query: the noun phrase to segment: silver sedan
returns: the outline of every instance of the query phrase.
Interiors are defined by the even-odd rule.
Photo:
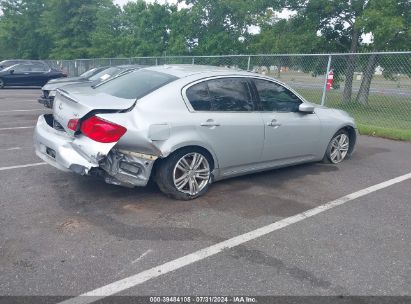
[[[36,155],[62,171],[71,171],[83,175],[92,175],[103,178],[107,183],[129,187],[145,186],[151,178],[157,183],[161,191],[171,197],[183,200],[194,199],[204,194],[212,182],[235,176],[297,164],[320,161],[338,164],[353,153],[357,135],[355,122],[347,113],[309,103],[295,91],[275,79],[243,71],[207,66],[185,65],[169,65],[141,69],[94,87],[72,87],[68,90],[61,89],[57,91],[52,114],[46,114],[39,117],[34,135]]]

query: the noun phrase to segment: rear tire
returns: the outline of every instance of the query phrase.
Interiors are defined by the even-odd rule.
[[[346,130],[342,129],[335,134],[330,141],[327,147],[326,152],[322,161],[325,163],[329,163],[336,164],[341,163],[349,155],[350,147],[351,143],[349,134]]]
[[[2,80],[0,77],[0,89],[3,89],[5,85],[4,84],[3,78]]]
[[[212,159],[209,154],[198,148],[184,148],[175,152],[167,158],[161,161],[156,171],[156,182],[160,190],[169,197],[179,200],[189,200],[197,198],[206,193],[209,187],[213,165]]]

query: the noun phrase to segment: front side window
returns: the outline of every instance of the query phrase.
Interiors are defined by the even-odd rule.
[[[14,71],[14,73],[18,73],[29,72],[31,71],[31,67],[30,65],[22,64],[15,64],[17,65],[13,65],[3,70],[6,71]]]
[[[205,81],[194,85],[187,89],[186,94],[188,99],[194,110],[199,111],[236,111],[243,112],[252,111],[255,109],[249,84],[246,78],[222,78]]]
[[[259,79],[253,79],[259,96],[263,111],[288,112],[297,112],[299,106],[302,102],[296,95],[289,90],[279,84],[270,81]]]

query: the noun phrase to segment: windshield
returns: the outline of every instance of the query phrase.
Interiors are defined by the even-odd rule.
[[[12,65],[3,69],[2,71],[7,71],[15,69],[15,68],[20,66],[20,64],[15,64],[13,65]]]
[[[123,70],[121,68],[117,67],[111,67],[106,69],[88,78],[91,79],[89,80],[96,81],[97,80],[102,81],[106,80],[114,75],[116,75],[119,71]]]
[[[140,98],[161,87],[179,78],[168,74],[167,74],[146,70],[137,70],[127,74],[109,81],[95,88],[96,91],[108,94],[116,97],[128,99],[136,99]]]
[[[1,71],[4,67],[5,69],[6,64],[7,66],[8,61],[4,60],[2,61],[0,61],[0,69]]]

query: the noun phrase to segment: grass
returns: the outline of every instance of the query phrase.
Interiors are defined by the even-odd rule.
[[[347,112],[354,117],[358,126],[360,134],[369,135],[398,140],[411,141],[411,97],[402,95],[392,95],[370,94],[369,100],[369,104],[366,106],[353,102],[346,104],[342,103],[341,98],[341,92],[337,91],[331,91],[327,93],[327,98],[325,104],[328,107],[341,109]],[[321,100],[322,91],[317,89],[305,89],[296,88],[297,91],[308,100],[318,104]],[[354,98],[356,93],[353,93]]]
[[[411,130],[404,130],[389,128],[385,128],[379,127],[360,124],[358,124],[358,129],[360,134],[365,135],[374,136],[391,139],[398,140],[407,141],[411,141]]]

